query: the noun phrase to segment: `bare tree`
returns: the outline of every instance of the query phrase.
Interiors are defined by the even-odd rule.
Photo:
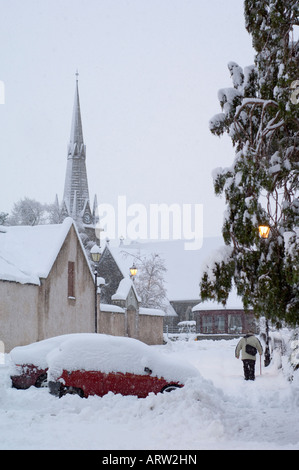
[[[25,197],[25,198],[15,203],[11,214],[7,221],[8,225],[30,225],[32,226],[40,224],[45,223],[45,206],[36,200]]]
[[[56,202],[49,204],[45,204],[44,207],[47,218],[47,222],[45,223],[54,224],[58,224],[62,222],[60,210],[59,206],[57,202]]]
[[[143,307],[154,308],[163,308],[166,302],[166,292],[164,275],[167,270],[165,266],[165,261],[156,253],[152,253],[145,256],[136,257],[136,265],[138,269],[138,273],[136,277],[135,283],[137,291],[141,298],[141,304]]]

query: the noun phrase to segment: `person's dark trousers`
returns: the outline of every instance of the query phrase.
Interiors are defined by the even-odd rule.
[[[243,360],[243,367],[245,380],[255,380],[255,360],[254,360],[247,359]]]

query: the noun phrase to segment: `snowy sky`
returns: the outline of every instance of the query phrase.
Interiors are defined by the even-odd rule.
[[[79,70],[79,87],[84,138],[87,149],[87,167],[91,200],[96,192],[100,203],[116,204],[119,195],[126,195],[128,203],[204,204],[204,232],[205,236],[220,235],[224,208],[223,202],[214,195],[211,173],[215,167],[230,165],[235,154],[227,137],[220,139],[211,135],[208,128],[208,120],[221,110],[216,96],[219,89],[232,85],[226,63],[232,60],[243,66],[252,64],[254,59],[251,39],[244,26],[243,1],[239,0],[55,0],[0,0],[0,79],[5,85],[5,104],[0,104],[0,176],[0,211],[10,212],[14,202],[26,196],[44,202],[54,202],[56,192],[61,202],[63,192],[75,86],[75,72]]]

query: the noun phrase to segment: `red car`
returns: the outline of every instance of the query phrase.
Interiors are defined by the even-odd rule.
[[[18,365],[15,367],[15,371],[14,375],[11,375],[12,384],[14,388],[21,389],[26,389],[30,387],[30,386],[34,386],[38,388],[46,386],[47,382],[47,368],[43,369],[37,367],[32,364],[28,364],[24,365]]]
[[[109,392],[118,393],[125,395],[135,395],[140,398],[144,398],[150,393],[157,393],[171,390],[183,386],[188,378],[200,375],[194,367],[183,364],[179,364],[175,361],[171,361],[152,347],[132,338],[117,337],[99,334],[83,334],[68,340],[61,344],[60,347],[50,353],[47,358],[49,366],[48,373],[48,384],[51,393],[60,397],[68,393],[74,393],[86,398],[90,395],[97,395],[102,396]]]
[[[37,342],[24,346],[15,347],[10,353],[10,355],[13,365],[13,369],[11,377],[13,387],[20,389],[26,389],[32,386],[41,387],[47,385],[47,371],[48,367],[47,358],[48,353],[59,346],[63,342],[66,340],[76,336],[76,334],[72,335],[62,335]]]

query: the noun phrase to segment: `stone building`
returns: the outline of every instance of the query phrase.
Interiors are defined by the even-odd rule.
[[[50,337],[63,334],[94,331],[94,284],[93,275],[80,238],[73,220],[68,218],[61,224],[55,225],[0,227],[0,340],[4,342],[6,353],[18,345],[24,345]]]

